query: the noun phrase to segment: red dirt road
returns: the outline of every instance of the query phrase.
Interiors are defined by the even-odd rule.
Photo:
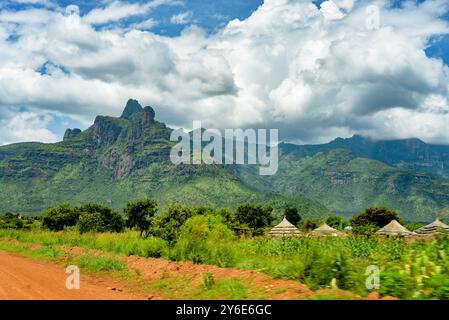
[[[68,290],[66,287],[66,280],[67,276],[64,268],[49,264],[23,258],[0,251],[0,300],[118,300],[143,299],[143,297],[129,295],[125,293],[110,290],[106,282],[102,284],[100,280],[94,280],[81,274],[79,290]]]

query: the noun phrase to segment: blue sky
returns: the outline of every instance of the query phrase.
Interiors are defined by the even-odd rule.
[[[0,4],[0,125],[4,128],[0,134],[0,144],[35,139],[39,141],[55,141],[60,139],[67,127],[87,128],[98,114],[117,116],[128,98],[136,98],[144,105],[153,105],[160,119],[174,127],[188,127],[192,120],[201,120],[208,125],[218,127],[282,127],[281,138],[300,143],[325,142],[338,136],[345,137],[358,133],[380,138],[418,137],[428,142],[449,143],[449,134],[446,129],[449,122],[449,4],[447,0],[249,0],[105,0],[101,1],[39,0],[2,0]],[[370,30],[365,26],[369,17],[365,9],[374,3],[380,9],[380,26]]]
[[[158,24],[150,30],[161,35],[176,36],[185,28],[185,24],[175,24],[170,21],[173,16],[187,12],[191,13],[188,24],[194,23],[210,32],[214,32],[231,20],[236,19],[245,19],[264,2],[261,0],[214,0],[210,1],[200,0],[184,0],[175,2],[173,5],[163,5],[156,8],[149,13],[138,17],[130,17],[119,22],[124,26],[153,17]],[[80,10],[80,14],[83,15],[96,8],[104,8],[109,4],[105,1],[97,1],[83,0],[79,1],[63,0],[55,0],[51,2],[63,8],[73,4],[77,5]],[[4,7],[10,9],[17,10],[21,10],[32,7],[38,8],[46,7],[45,2],[32,3],[34,1],[30,0],[31,3],[21,3],[6,0]],[[130,0],[126,3],[138,3],[142,4],[150,2],[143,0]]]

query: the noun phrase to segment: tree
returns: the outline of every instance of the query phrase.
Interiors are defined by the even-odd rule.
[[[80,215],[77,225],[77,227],[80,233],[93,232],[105,232],[106,230],[104,220],[100,213],[92,213],[82,212]]]
[[[287,220],[294,225],[297,226],[300,222],[302,218],[299,214],[298,211],[298,209],[294,207],[286,207],[284,211],[284,215]]]
[[[271,206],[265,206],[253,204],[243,204],[237,208],[235,216],[236,220],[240,225],[244,225],[248,227],[253,236],[262,234],[264,229],[269,226],[270,226],[274,219],[272,215],[273,209]]]
[[[192,209],[186,206],[174,204],[169,206],[168,210],[165,211],[154,219],[152,226],[150,230],[150,234],[156,236],[169,242],[174,242],[178,238],[181,226],[190,218],[194,216],[198,215],[198,211]]]
[[[318,220],[306,219],[308,220],[304,220],[301,225],[301,229],[304,231],[308,231],[313,230],[319,227],[319,222]]]
[[[42,226],[52,231],[59,231],[63,230],[66,226],[74,226],[77,224],[79,216],[79,212],[75,211],[68,203],[64,203],[55,207],[45,210],[42,216]]]
[[[348,222],[346,220],[339,216],[332,215],[328,217],[327,217],[325,222],[331,227],[332,227],[338,230],[342,230],[346,227],[348,226]]]
[[[135,202],[128,202],[124,210],[127,219],[126,223],[129,228],[137,228],[140,232],[140,238],[145,231],[147,236],[152,220],[157,212],[157,202],[149,199],[139,201]]]
[[[398,220],[396,221],[401,222],[399,216],[395,211],[385,207],[381,206],[376,206],[378,207],[373,207],[367,208],[362,212],[358,215],[351,218],[350,223],[353,227],[361,227],[374,226],[378,228],[382,228],[393,220]]]
[[[116,212],[113,212],[112,209],[106,206],[97,204],[87,204],[73,209],[79,213],[79,219],[77,224],[78,228],[81,233],[88,232],[104,232],[108,231],[113,232],[123,232],[125,225],[124,220],[122,216]]]
[[[225,208],[223,208],[218,210],[217,210],[216,214],[217,214],[222,217],[223,221],[223,222],[226,226],[232,230],[234,230],[236,226],[237,222],[234,214],[229,210]]]

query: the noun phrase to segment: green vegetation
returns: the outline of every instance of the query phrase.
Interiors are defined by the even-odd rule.
[[[28,248],[26,245],[13,243],[5,242],[0,242],[0,250],[2,250],[10,252],[22,252],[28,249]]]
[[[371,265],[379,266],[381,275],[379,292],[383,295],[391,295],[406,299],[448,299],[449,258],[449,239],[443,235],[430,241],[406,241],[402,239],[386,239],[354,234],[344,238],[322,238],[306,237],[277,240],[264,237],[248,237],[248,233],[242,236],[240,231],[243,225],[250,228],[250,234],[262,234],[271,220],[271,208],[249,204],[242,206],[233,213],[226,210],[217,210],[207,207],[191,207],[174,205],[151,220],[147,237],[142,237],[140,229],[120,233],[108,232],[101,233],[97,232],[82,233],[74,226],[55,232],[36,227],[32,230],[0,229],[0,237],[13,240],[8,242],[0,242],[0,249],[19,252],[27,250],[27,243],[36,243],[44,246],[26,253],[30,257],[51,259],[56,258],[62,253],[56,247],[63,245],[99,250],[104,254],[87,253],[75,258],[74,263],[92,272],[121,271],[126,269],[124,262],[107,254],[111,253],[169,259],[175,261],[183,261],[261,271],[275,278],[296,280],[306,284],[313,290],[333,286],[362,295],[368,294],[365,284],[367,267]],[[211,274],[204,273],[201,285],[203,291],[195,293],[197,297],[244,298],[247,294],[247,287],[238,281],[216,281]],[[397,218],[393,212],[385,208],[368,208],[359,216],[373,215],[366,220],[369,225],[386,215]],[[158,283],[165,288],[179,285],[171,279],[161,279]],[[341,227],[345,224],[344,220],[330,217],[325,220]],[[263,219],[253,219],[256,213],[262,213]],[[315,222],[304,220],[303,227]],[[138,205],[144,212],[149,207]],[[245,213],[250,216],[243,219]],[[356,217],[355,222],[362,221]]]
[[[325,221],[329,226],[334,228],[338,230],[344,230],[345,227],[349,226],[349,222],[348,222],[343,218],[339,216],[328,216]]]
[[[406,299],[410,298],[425,299],[447,297],[447,281],[441,281],[449,277],[449,241],[445,238],[438,238],[428,242],[415,241],[410,243],[400,239],[379,239],[362,236],[352,236],[344,238],[319,238],[304,237],[297,239],[274,240],[266,238],[255,239],[235,237],[224,225],[219,223],[219,218],[204,215],[192,218],[183,230],[178,241],[172,245],[157,238],[141,239],[138,232],[81,234],[75,231],[52,232],[43,230],[30,231],[14,230],[0,230],[0,237],[14,239],[26,243],[38,243],[49,246],[68,245],[100,250],[106,253],[117,253],[147,257],[154,256],[180,261],[190,261],[221,266],[261,271],[275,278],[299,280],[314,289],[329,286],[335,277],[337,287],[363,295],[368,293],[365,284],[366,279],[365,270],[370,265],[377,265],[381,268],[380,293]],[[123,264],[116,260],[103,255],[87,255],[75,262],[92,271],[123,271]],[[201,284],[216,289],[215,281],[206,275]],[[14,246],[15,250],[26,250],[22,244],[19,248]]]
[[[105,255],[101,255],[88,253],[80,256],[72,260],[69,264],[74,264],[81,268],[90,272],[117,272],[122,271],[127,269],[124,263],[118,259],[113,257],[109,257]]]
[[[124,209],[124,212],[127,218],[127,225],[130,229],[136,227],[140,232],[141,237],[145,232],[147,236],[147,234],[151,224],[151,221],[154,217],[157,212],[157,205],[156,201],[147,199],[147,200],[138,201],[133,203],[129,201]]]
[[[38,248],[24,253],[25,256],[36,259],[44,259],[49,260],[58,259],[63,253],[62,251],[52,246],[44,246],[39,248]]]
[[[115,232],[122,232],[126,226],[123,218],[118,213],[114,212],[109,208],[105,206],[96,204],[88,204],[77,207],[71,207],[69,204],[65,203],[45,210],[42,216],[42,226],[52,231],[61,231],[68,227],[76,226],[81,233],[90,232],[104,232],[108,231]]]
[[[250,231],[252,235],[259,235],[263,234],[264,229],[270,226],[274,219],[272,215],[273,209],[271,206],[266,206],[250,204],[245,204],[239,206],[236,211],[235,216],[237,222],[244,227],[247,227]]]
[[[402,222],[398,215],[395,211],[382,206],[374,207],[367,208],[362,212],[350,220],[351,225],[354,227],[353,230],[355,233],[364,234],[368,234],[373,233],[379,229],[383,227],[393,220],[397,220],[398,222]]]
[[[234,210],[242,203],[255,203],[273,207],[274,217],[281,219],[286,206],[296,207],[302,219],[313,219],[325,217],[333,212],[349,216],[368,206],[381,205],[392,207],[407,221],[429,221],[435,219],[435,213],[449,206],[449,186],[447,158],[447,147],[427,145],[418,141],[375,142],[359,137],[351,139],[338,139],[329,144],[312,146],[280,145],[279,171],[275,176],[259,177],[257,166],[191,165],[172,165],[169,155],[174,142],[170,141],[171,129],[164,124],[155,120],[153,111],[142,109],[127,118],[97,117],[95,123],[88,129],[58,143],[49,144],[35,143],[22,143],[0,147],[0,212],[11,211],[29,214],[36,214],[59,203],[66,202],[73,206],[89,203],[100,203],[118,211],[129,201],[150,198],[157,201],[160,209],[165,210],[170,204],[177,203],[193,206],[203,205]],[[96,228],[100,225],[99,216],[82,218],[86,225]],[[420,157],[431,151],[432,156],[423,163]]]
[[[285,208],[284,213],[285,218],[294,225],[297,226],[301,221],[302,217],[300,216],[297,208],[288,206],[288,207]]]
[[[8,213],[4,213],[6,214],[0,215],[0,228],[5,229],[30,229],[32,226],[35,220],[35,218],[18,214]]]
[[[396,212],[385,207],[367,208],[349,222],[355,229],[362,228],[344,238],[324,238],[304,237],[278,240],[262,237],[274,223],[273,207],[252,203],[242,204],[234,211],[204,206],[190,206],[174,204],[159,213],[156,200],[146,199],[141,201],[129,202],[124,209],[126,220],[106,206],[90,204],[73,207],[65,203],[46,210],[41,219],[42,225],[33,220],[32,229],[0,228],[0,237],[12,240],[0,243],[0,249],[15,252],[23,252],[31,258],[57,259],[62,253],[57,246],[70,246],[98,250],[104,253],[85,253],[70,261],[91,272],[115,272],[126,271],[126,266],[121,260],[108,254],[110,253],[169,259],[173,261],[191,261],[195,263],[261,271],[275,278],[296,280],[306,284],[313,290],[333,286],[362,295],[367,295],[365,271],[368,266],[375,265],[381,269],[381,294],[408,299],[448,298],[449,256],[449,239],[444,235],[427,242],[418,240],[409,243],[403,239],[384,239],[372,237],[373,232],[393,219],[401,220]],[[197,297],[210,297],[243,298],[248,295],[247,287],[238,280],[216,281],[211,274],[204,273],[202,281],[203,292],[196,292]],[[306,230],[317,227],[324,221],[339,229],[343,229],[348,223],[340,217],[329,216],[324,220],[306,219],[301,222],[301,229]],[[288,205],[284,212],[294,219],[301,219],[297,209]],[[160,279],[159,285],[167,287],[178,285],[169,279]],[[27,243],[43,245],[28,252]],[[8,214],[4,217],[19,219],[14,215]]]

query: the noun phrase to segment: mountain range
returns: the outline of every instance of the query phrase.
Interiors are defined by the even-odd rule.
[[[418,139],[380,141],[357,135],[347,139],[339,138],[327,144],[313,145],[299,145],[284,143],[279,144],[279,170],[274,176],[259,176],[257,166],[250,165],[173,165],[168,154],[175,143],[169,140],[172,129],[155,119],[155,110],[151,107],[143,107],[135,100],[130,99],[126,105],[121,117],[98,116],[91,127],[83,131],[76,129],[67,129],[62,142],[48,144],[42,143],[20,143],[0,147],[0,212],[12,211],[33,214],[38,214],[44,209],[61,202],[76,204],[91,202],[103,203],[120,211],[127,201],[148,197],[156,199],[162,209],[171,203],[183,203],[193,205],[208,205],[233,209],[241,203],[254,202],[272,205],[279,217],[285,205],[296,206],[304,217],[318,217],[334,213],[348,217],[371,205],[385,205],[397,210],[406,221],[427,222],[444,213],[449,206],[449,146],[427,144]]]

